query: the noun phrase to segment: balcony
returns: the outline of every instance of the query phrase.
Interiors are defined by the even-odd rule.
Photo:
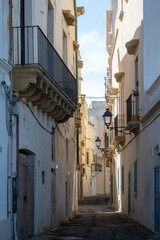
[[[27,101],[31,101],[33,105],[37,105],[39,109],[41,109],[50,116],[59,122],[64,122],[68,120],[68,118],[72,117],[77,107],[77,81],[69,70],[52,45],[38,26],[31,26],[27,27],[13,27],[13,57],[15,66],[13,69],[13,80],[14,88],[19,91],[20,97],[25,97]]]
[[[102,172],[102,165],[97,163],[93,163],[92,165],[91,163],[91,170],[92,176],[94,176]]]
[[[120,114],[118,115],[114,118],[114,121],[115,133],[115,137],[114,141],[115,145],[119,146],[119,143],[122,147],[123,146],[125,142],[125,138],[124,134],[119,131],[122,130],[124,126],[124,114]]]
[[[137,92],[133,91],[131,95],[129,97],[126,102],[127,104],[127,125],[126,129],[132,132],[136,135],[138,133],[139,129],[139,94]]]
[[[81,126],[81,122],[82,114],[80,113],[81,105],[79,102],[77,105],[77,111],[75,113],[75,126],[76,128],[80,128]]]

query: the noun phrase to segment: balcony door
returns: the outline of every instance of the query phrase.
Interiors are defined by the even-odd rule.
[[[54,46],[54,9],[50,1],[48,3],[48,16],[47,31],[47,35],[48,39],[53,46]]]

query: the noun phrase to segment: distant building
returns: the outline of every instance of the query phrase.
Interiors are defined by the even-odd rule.
[[[89,108],[88,109],[88,117],[90,122],[94,125],[95,129],[95,141],[97,137],[99,137],[101,141],[101,146],[99,147],[104,149],[99,150],[96,148],[95,147],[96,157],[97,155],[96,161],[98,165],[99,163],[102,167],[101,172],[96,178],[96,194],[101,194],[110,193],[110,168],[106,158],[106,141],[107,133],[106,128],[104,124],[103,115],[107,107],[107,105],[105,101],[92,101]]]
[[[117,130],[110,130],[109,137],[108,158],[110,158],[112,171],[111,176],[111,198],[116,209],[120,210],[149,229],[156,232],[160,232],[160,200],[159,196],[160,188],[159,180],[160,174],[160,135],[158,131],[160,127],[160,70],[159,66],[160,60],[160,32],[159,28],[160,14],[160,2],[147,0],[123,1],[111,0],[111,10],[107,12],[107,49],[109,56],[108,62],[109,66],[107,77],[106,99],[109,109],[113,114],[111,126]]]

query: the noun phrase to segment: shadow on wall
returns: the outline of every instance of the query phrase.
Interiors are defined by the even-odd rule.
[[[127,123],[127,106],[126,101],[129,97],[131,94],[133,89],[139,93],[143,92],[143,21],[141,21],[141,25],[137,28],[132,39],[128,39],[128,42],[132,40],[133,39],[138,39],[139,41],[138,45],[137,45],[133,54],[128,54],[127,52],[121,61],[120,56],[120,52],[118,48],[117,50],[118,64],[118,72],[120,72],[124,73],[124,75],[119,83],[119,88],[121,93],[123,86],[124,92],[124,99],[121,99],[121,103],[124,107],[123,106],[124,111],[125,112],[121,113],[125,115],[125,121],[124,123],[126,127]],[[120,206],[122,207],[122,211],[123,213],[125,209],[124,205],[127,203],[128,205],[128,198],[125,203],[124,195],[122,193],[121,196],[121,203],[124,203]],[[128,191],[128,173],[124,176],[127,177],[124,181],[127,183],[127,189],[125,189],[126,195]],[[130,165],[125,165],[125,170],[127,173],[131,170],[129,166]],[[143,103],[142,95],[140,94],[139,97],[139,102]],[[123,158],[121,158],[121,159],[120,170],[123,164],[124,166]],[[138,65],[137,74],[136,71],[136,62],[138,58]],[[115,201],[118,201],[118,197],[117,199],[118,194],[116,194],[116,197]],[[115,187],[117,190],[117,187],[115,183]],[[139,111],[139,107],[138,105],[138,109]],[[117,183],[117,181],[114,182]]]

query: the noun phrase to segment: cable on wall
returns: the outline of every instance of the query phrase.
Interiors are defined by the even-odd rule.
[[[155,116],[153,120],[148,124],[135,136],[126,144],[126,146],[121,149],[120,152],[124,150],[124,149],[128,147],[129,144],[141,133],[147,128],[159,117],[160,117],[160,113],[156,116]]]
[[[28,103],[26,103],[23,99],[19,97],[19,100],[28,107],[28,108],[33,116],[36,120],[38,124],[39,124],[41,128],[45,130],[47,133],[51,134],[51,135],[55,133],[55,131],[56,127],[58,131],[62,137],[63,138],[66,140],[66,138],[62,133],[58,125],[56,123],[55,129],[54,127],[54,131],[50,131],[42,125],[36,116],[31,108]],[[74,139],[73,138],[69,138],[71,139],[68,139],[68,141],[73,141],[74,144],[76,144]]]

